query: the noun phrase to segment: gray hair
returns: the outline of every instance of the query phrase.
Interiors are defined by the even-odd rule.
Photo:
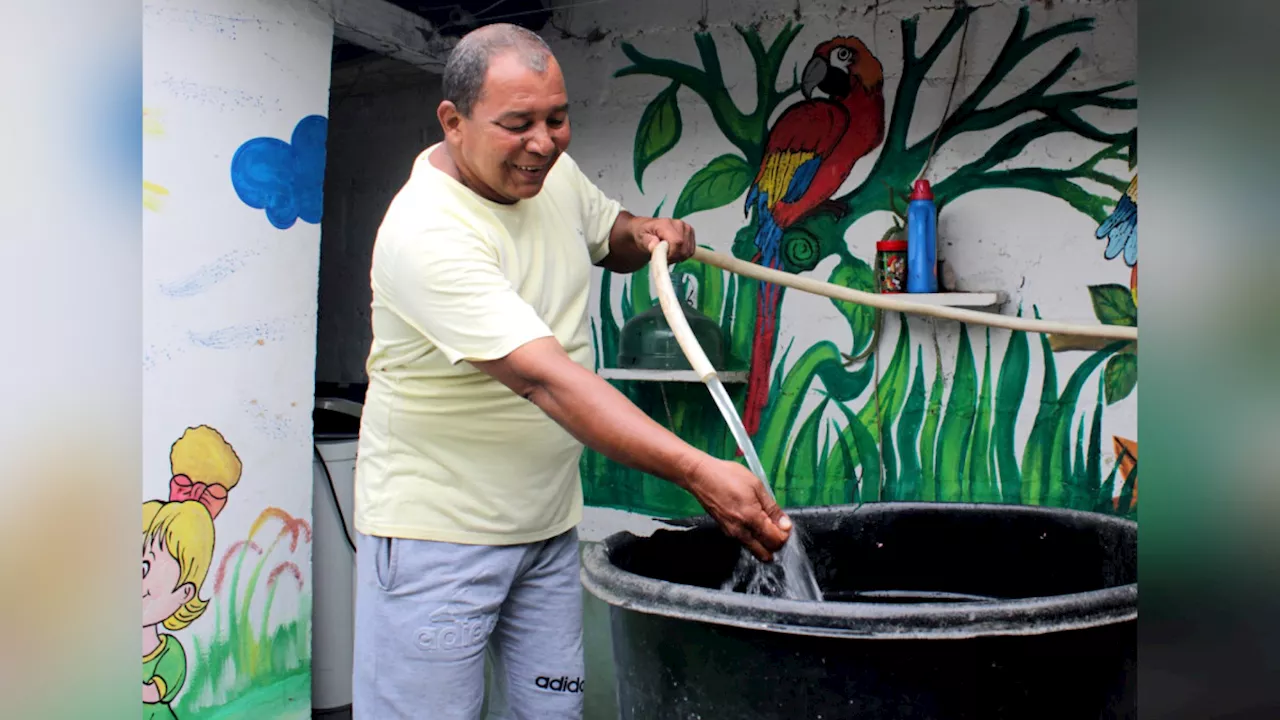
[[[496,23],[479,28],[463,36],[449,54],[443,76],[443,98],[453,103],[463,117],[470,117],[474,104],[479,100],[491,58],[506,52],[514,52],[527,67],[541,73],[546,71],[548,58],[552,57],[551,49],[539,35],[518,25],[503,23]]]

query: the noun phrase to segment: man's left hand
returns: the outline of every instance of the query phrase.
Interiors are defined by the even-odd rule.
[[[636,246],[651,255],[653,250],[659,242],[664,241],[668,244],[668,264],[674,264],[692,257],[697,247],[694,230],[690,225],[678,219],[662,218],[637,218],[632,222],[632,232]]]

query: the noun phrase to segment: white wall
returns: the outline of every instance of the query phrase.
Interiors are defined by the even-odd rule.
[[[313,216],[281,230],[242,200],[232,182],[232,159],[244,143],[258,137],[287,141],[302,118],[327,115],[332,21],[309,0],[158,0],[144,6],[144,103],[147,111],[143,179],[164,189],[150,194],[144,222],[144,500],[169,500],[169,448],[188,427],[207,425],[221,432],[243,462],[243,474],[215,522],[214,564],[198,593],[212,602],[203,616],[177,635],[186,650],[187,683],[174,705],[185,719],[201,717],[220,705],[237,717],[310,717],[310,613],[311,419],[320,228]],[[214,591],[220,562],[236,542],[252,536],[254,545],[268,556],[247,616],[259,630],[270,585],[277,587],[266,624],[270,633],[285,627],[295,633],[294,659],[282,664],[239,656],[214,655],[224,664],[220,681],[198,685],[206,660],[195,649],[224,646],[230,600],[230,581]],[[257,553],[250,552],[238,591],[243,598]],[[276,544],[288,516],[298,534]],[[317,183],[314,166],[294,187]],[[241,700],[256,689],[258,700]]]

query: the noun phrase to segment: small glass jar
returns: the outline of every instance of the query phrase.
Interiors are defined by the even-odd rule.
[[[882,294],[895,293],[903,293],[906,289],[907,267],[907,242],[903,240],[881,240],[876,243],[877,257],[877,278],[878,282],[877,291]]]

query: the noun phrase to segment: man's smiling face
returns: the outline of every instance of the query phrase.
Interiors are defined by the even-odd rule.
[[[553,57],[547,57],[545,71],[540,72],[530,67],[515,52],[505,52],[491,58],[480,96],[473,105],[470,118],[454,113],[455,118],[446,123],[446,134],[460,151],[454,159],[465,182],[477,194],[497,202],[510,203],[537,196],[551,167],[569,144],[568,98],[561,69]]]

